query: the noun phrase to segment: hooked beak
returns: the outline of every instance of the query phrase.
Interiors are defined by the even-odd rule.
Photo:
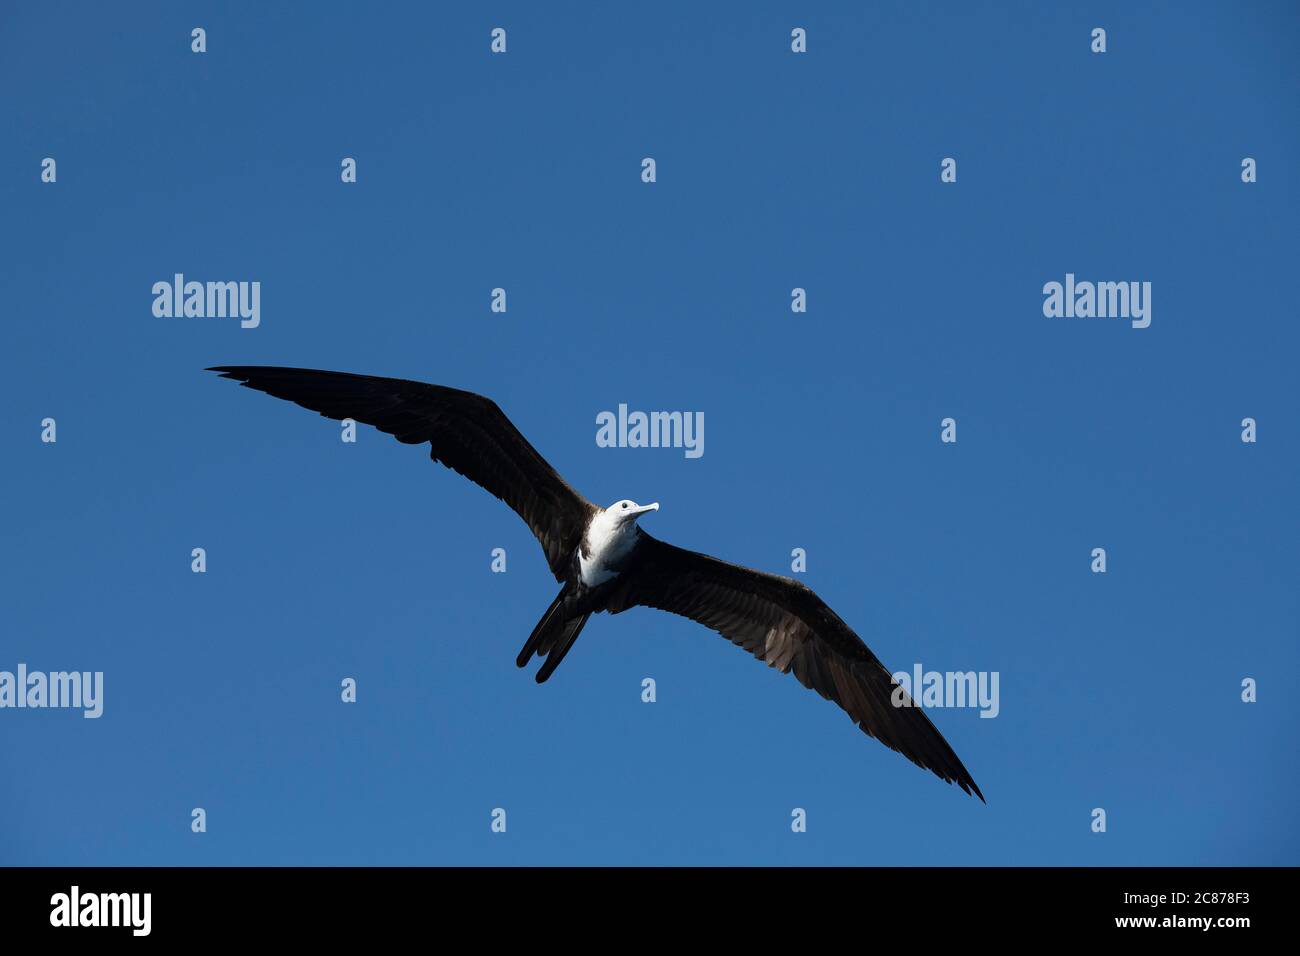
[[[659,510],[659,503],[656,502],[641,506],[633,511],[633,515],[636,516],[647,512]]]

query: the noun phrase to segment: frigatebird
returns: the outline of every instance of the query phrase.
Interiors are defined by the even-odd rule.
[[[432,459],[470,479],[510,506],[527,524],[542,546],[549,568],[562,586],[516,657],[521,668],[534,656],[545,657],[535,681],[545,683],[567,654],[594,612],[620,613],[635,606],[658,608],[699,622],[841,707],[861,730],[946,781],[984,800],[978,786],[941,734],[854,631],[809,588],[793,579],[757,571],[659,541],[640,528],[637,520],[660,506],[622,499],[603,509],[581,495],[540,455],[492,400],[474,393],[420,382],[339,372],[280,367],[220,366],[208,369],[248,387],[297,404],[332,419],[369,424],[407,444],[430,443]]]

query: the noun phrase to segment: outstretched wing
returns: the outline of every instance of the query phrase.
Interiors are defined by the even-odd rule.
[[[702,623],[782,672],[792,672],[802,684],[841,706],[862,731],[948,782],[984,799],[974,780],[938,730],[858,636],[808,587],[791,579],[756,571],[670,545],[642,532],[633,567],[628,568],[613,591],[610,608],[615,613],[637,605],[661,609]]]
[[[419,382],[330,371],[278,367],[224,366],[209,369],[252,388],[339,420],[347,418],[373,426],[407,444],[431,443],[431,457],[466,477],[508,504],[527,524],[541,544],[552,572],[560,580],[595,508],[555,471],[490,399],[473,393]]]

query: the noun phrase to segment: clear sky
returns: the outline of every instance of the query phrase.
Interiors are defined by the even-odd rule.
[[[1298,692],[1296,268],[1300,18],[1294,3],[311,4],[6,4],[0,14],[0,339],[4,512],[0,669],[103,671],[103,713],[0,708],[0,863],[1297,864]],[[490,394],[567,479],[596,502],[660,500],[644,527],[670,541],[781,574],[806,549],[804,577],[892,669],[997,672],[999,715],[949,707],[931,715],[989,798],[986,807],[862,735],[838,709],[696,624],[646,609],[595,618],[551,681],[540,688],[513,658],[557,589],[526,526],[484,491],[370,428],[345,445],[335,423],[202,372],[212,364],[285,364],[415,378]],[[618,407],[704,412],[706,451],[597,447],[595,416]],[[152,284],[186,278],[261,282],[260,321],[154,317]],[[1082,280],[1151,282],[1151,322],[1044,316],[1044,283]],[[207,29],[207,53],[191,53],[191,28]],[[790,51],[792,28],[806,28],[808,53]],[[358,182],[341,183],[342,158],[357,159]],[[505,55],[488,50],[496,26],[508,30]],[[1092,28],[1107,29],[1107,52],[1090,52]],[[506,548],[508,572],[491,573],[492,549]],[[957,159],[957,182],[939,181],[944,157]],[[1256,159],[1258,182],[1242,183],[1242,158]],[[193,808],[207,811],[207,833],[190,832]],[[358,683],[356,704],[339,700],[344,677]],[[488,308],[495,287],[507,290],[506,314]],[[791,312],[793,288],[807,289],[807,312]]]

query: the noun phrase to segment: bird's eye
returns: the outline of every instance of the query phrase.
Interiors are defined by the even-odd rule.
[[[626,502],[622,503],[622,507],[625,511],[628,507],[628,504],[629,503]]]

